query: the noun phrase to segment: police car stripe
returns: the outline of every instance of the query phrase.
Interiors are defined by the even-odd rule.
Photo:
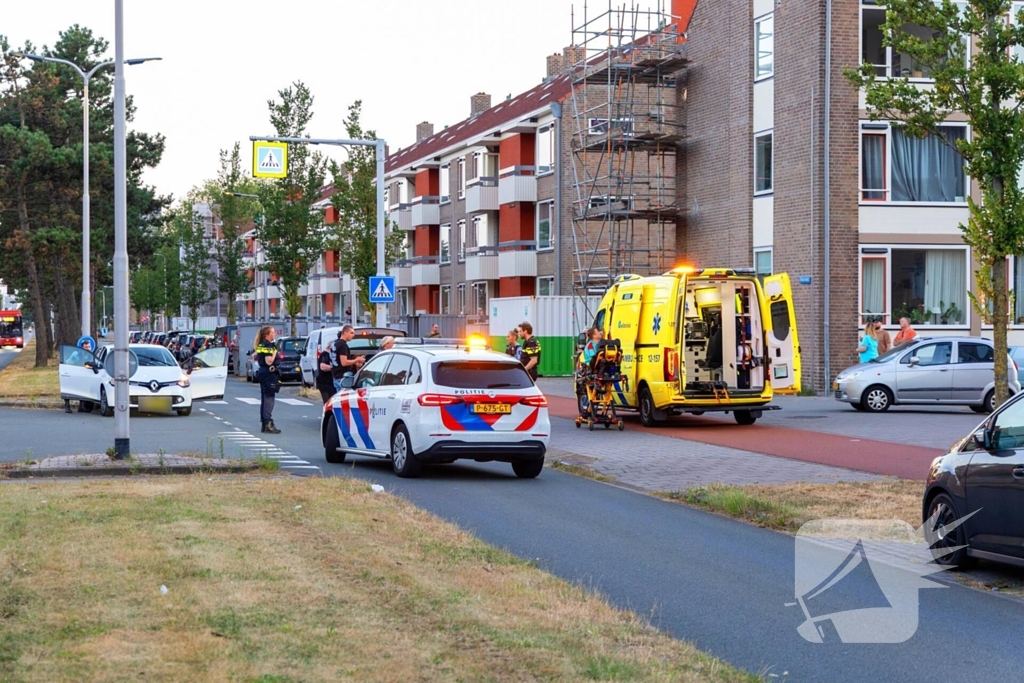
[[[352,406],[351,409],[354,424],[367,449],[372,450],[376,450],[375,446],[368,432],[368,424],[369,410],[365,400],[361,397],[357,397],[357,406]]]
[[[340,428],[342,436],[346,444],[352,448],[358,447],[351,434],[349,427],[349,411],[347,402],[342,401],[339,407],[334,407],[334,412],[336,423]]]

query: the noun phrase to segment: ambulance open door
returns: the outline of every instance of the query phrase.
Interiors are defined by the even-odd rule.
[[[765,277],[763,288],[765,298],[762,304],[762,316],[765,322],[768,358],[768,375],[773,391],[784,394],[797,394],[801,387],[801,361],[792,291],[788,274],[782,273]]]

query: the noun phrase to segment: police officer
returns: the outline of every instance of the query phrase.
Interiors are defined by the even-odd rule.
[[[316,374],[316,387],[320,392],[325,405],[335,393],[332,371],[331,356],[330,351],[318,346],[317,360],[318,370]]]
[[[355,357],[349,348],[348,343],[355,335],[354,328],[350,325],[344,325],[332,347],[331,360],[334,388],[336,392],[341,390],[341,381],[346,375],[353,374],[361,368],[365,359],[363,356]]]
[[[262,433],[280,434],[280,430],[276,428],[272,419],[272,414],[274,407],[276,394],[279,388],[279,377],[277,373],[280,357],[274,343],[276,334],[275,328],[269,326],[263,326],[257,334],[255,351],[257,366],[257,372],[256,377],[261,389],[261,403],[260,408],[262,428]]]
[[[541,356],[541,347],[536,337],[534,337],[532,325],[528,322],[524,321],[518,326],[523,339],[521,355],[521,359],[528,374],[536,381],[539,375],[538,370],[539,363]]]

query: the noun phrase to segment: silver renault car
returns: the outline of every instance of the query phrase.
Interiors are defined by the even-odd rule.
[[[978,413],[992,412],[994,405],[994,348],[991,340],[978,337],[919,337],[909,342],[893,348],[870,362],[858,364],[845,369],[836,377],[833,387],[836,400],[852,404],[855,409],[872,412],[886,411],[890,406],[903,404],[932,405],[939,404],[966,405]],[[1017,364],[1007,355],[1009,387],[1012,395],[1021,392]]]

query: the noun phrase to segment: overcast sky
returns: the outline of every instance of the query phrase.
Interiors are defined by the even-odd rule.
[[[547,56],[572,43],[572,0],[203,0],[125,0],[125,57],[160,56],[164,61],[126,68],[127,88],[138,108],[134,128],[164,134],[168,140],[163,162],[145,178],[161,192],[179,197],[193,185],[216,174],[219,150],[239,141],[247,164],[251,154],[249,135],[270,134],[266,101],[294,80],[303,80],[315,95],[315,115],[308,132],[315,137],[345,137],[341,123],[352,100],[363,100],[363,124],[385,138],[393,150],[414,143],[416,123],[427,120],[439,130],[468,116],[472,93],[491,93],[494,103],[538,84],[545,74]],[[77,22],[109,40],[113,54],[113,0],[40,0],[36,2],[4,2],[0,30],[16,48],[29,38],[36,46],[55,44],[58,32]],[[577,19],[582,11],[583,0],[575,0]],[[603,0],[589,2],[607,9]]]

